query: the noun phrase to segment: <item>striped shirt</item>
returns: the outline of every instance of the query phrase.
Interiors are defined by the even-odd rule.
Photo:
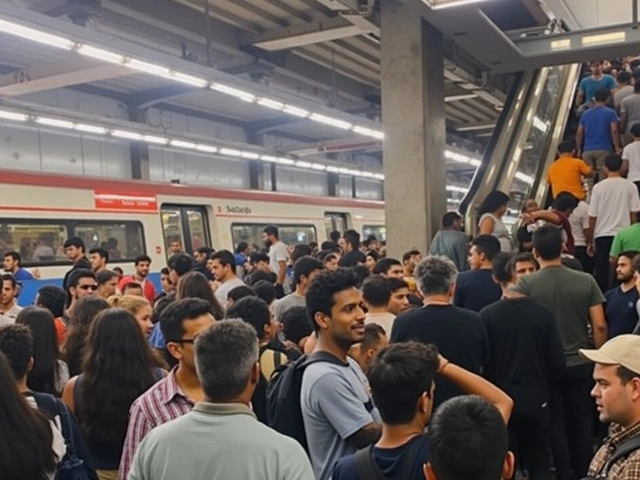
[[[188,399],[178,384],[175,377],[177,366],[165,378],[158,382],[133,402],[130,411],[130,415],[127,433],[120,463],[118,480],[126,480],[138,445],[152,429],[191,412],[195,402]]]

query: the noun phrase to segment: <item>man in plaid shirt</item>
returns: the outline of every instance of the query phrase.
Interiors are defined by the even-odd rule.
[[[608,341],[599,350],[579,350],[582,357],[595,363],[593,377],[596,382],[591,394],[595,399],[600,421],[604,423],[611,422],[609,435],[592,460],[589,470],[589,477],[598,478],[607,462],[622,443],[640,434],[640,335],[620,335]],[[640,480],[640,448],[617,460],[610,466],[606,479],[611,480]]]

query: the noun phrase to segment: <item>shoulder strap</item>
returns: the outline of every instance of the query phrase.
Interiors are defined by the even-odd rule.
[[[372,458],[372,451],[373,445],[368,446],[368,447],[358,450],[355,455],[355,464],[358,475],[362,480],[385,480],[384,474]],[[407,476],[402,478],[408,478]]]
[[[618,460],[639,449],[640,449],[640,435],[637,435],[627,440],[621,444],[616,448],[610,458],[608,459],[598,477],[607,478],[610,469]]]
[[[274,370],[280,367],[282,363],[281,354],[282,356],[281,352],[273,350],[273,354]]]
[[[402,463],[401,472],[402,474],[401,479],[407,479],[411,478],[411,468],[413,467],[415,459],[420,453],[420,449],[423,445],[422,441],[418,440],[418,437],[423,438],[425,434],[422,434],[410,440],[410,442],[413,442],[410,448],[405,452]]]

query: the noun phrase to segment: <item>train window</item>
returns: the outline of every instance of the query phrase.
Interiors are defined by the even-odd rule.
[[[161,209],[162,225],[166,251],[168,256],[181,251],[191,253],[203,246],[211,246],[209,234],[206,210],[202,207],[192,206],[163,205]]]
[[[102,248],[108,251],[110,255],[110,261],[119,261],[132,260],[137,256],[146,253],[142,224],[138,222],[98,221],[74,222],[73,235],[80,237],[84,241],[87,252],[93,248]]]
[[[341,233],[348,229],[347,215],[343,213],[329,212],[325,212],[325,225],[327,236],[327,238],[330,238],[330,233],[333,231],[337,231]]]
[[[363,239],[367,238],[371,235],[375,236],[377,240],[382,241],[386,241],[386,227],[384,226],[365,225],[363,228]]]
[[[278,225],[280,240],[288,245],[305,244],[317,241],[316,228],[312,225]],[[250,245],[263,246],[262,233],[267,224],[237,224],[233,223],[231,227],[232,240],[234,246],[243,241]]]
[[[24,219],[0,219],[0,257],[10,251],[17,251],[22,256],[22,266],[40,265],[61,262],[67,262],[67,258],[64,252],[63,244],[68,236],[67,227],[63,221],[39,221]]]

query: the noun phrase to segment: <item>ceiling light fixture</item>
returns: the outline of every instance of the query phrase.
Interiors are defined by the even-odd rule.
[[[347,130],[351,129],[355,126],[348,122],[323,115],[322,114],[312,113],[309,117],[311,120],[328,125]]]
[[[11,22],[0,19],[0,32],[6,33],[43,44],[66,50],[70,50],[74,48],[75,42],[60,36],[51,34],[35,29]]]

